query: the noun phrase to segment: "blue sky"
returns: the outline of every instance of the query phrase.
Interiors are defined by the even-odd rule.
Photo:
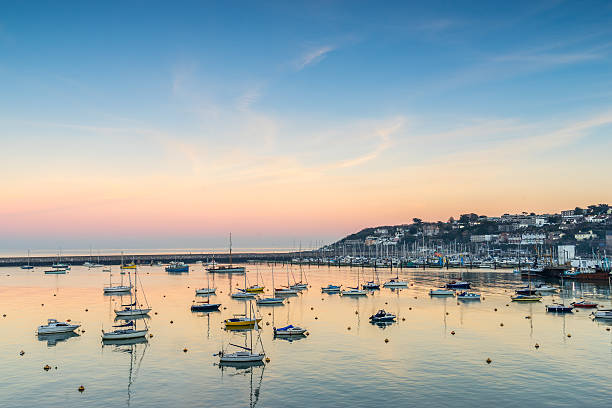
[[[612,4],[608,2],[533,1],[527,2],[310,2],[291,4],[284,2],[133,2],[86,3],[4,2],[0,16],[0,137],[5,150],[0,169],[7,193],[0,215],[7,223],[0,245],[58,247],[97,241],[100,246],[121,247],[121,236],[163,247],[222,241],[230,228],[247,246],[287,244],[298,239],[333,239],[371,224],[400,223],[415,217],[438,220],[466,211],[494,213],[525,209],[546,211],[611,199],[609,158],[612,117]],[[99,227],[104,215],[115,221],[110,227]],[[71,209],[57,203],[68,198]]]

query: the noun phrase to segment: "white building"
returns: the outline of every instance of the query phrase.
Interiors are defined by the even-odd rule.
[[[575,245],[559,245],[558,248],[558,261],[559,265],[564,265],[570,262],[575,258]]]
[[[538,244],[544,244],[545,238],[546,240],[546,236],[545,234],[537,233],[524,233],[521,237],[521,244],[523,245]]]

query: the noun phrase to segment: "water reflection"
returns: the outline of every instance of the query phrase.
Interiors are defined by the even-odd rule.
[[[75,337],[79,337],[80,335],[74,332],[68,332],[66,333],[44,334],[38,334],[37,336],[39,341],[46,341],[48,347],[56,346],[57,343],[66,341],[71,338]]]

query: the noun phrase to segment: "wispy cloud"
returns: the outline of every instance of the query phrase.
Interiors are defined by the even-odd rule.
[[[330,45],[325,45],[308,51],[301,56],[296,63],[296,69],[301,70],[310,65],[312,65],[317,63],[324,59],[327,54],[335,50],[335,47]]]

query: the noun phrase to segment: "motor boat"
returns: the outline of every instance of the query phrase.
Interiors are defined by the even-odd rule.
[[[274,326],[273,331],[275,336],[288,336],[303,335],[306,333],[306,329],[297,326],[290,325],[280,328],[275,328]]]
[[[591,314],[595,317],[593,318],[599,319],[612,320],[612,309],[600,309],[595,311]]]
[[[377,313],[373,315],[369,318],[372,323],[383,322],[392,322],[396,320],[396,315],[389,313],[384,310],[380,309]]]
[[[464,291],[465,292],[458,293],[457,295],[457,299],[466,300],[481,300],[481,295],[478,293],[476,293]]]
[[[189,265],[188,265],[183,262],[171,262],[165,269],[166,272],[173,273],[188,273],[189,271]]]
[[[324,287],[321,288],[321,291],[325,293],[338,293],[341,291],[341,287],[340,285],[336,285],[328,284],[328,286]]]
[[[546,305],[546,310],[547,312],[558,313],[570,313],[573,311],[573,307],[562,304],[552,304],[550,305]]]
[[[571,305],[575,308],[596,308],[598,304],[596,303],[585,300],[578,302],[572,302]]]
[[[48,324],[39,326],[37,332],[39,335],[50,334],[65,333],[72,332],[81,326],[78,324],[71,324],[68,322],[61,322],[54,319],[48,319]]]
[[[465,281],[455,281],[446,284],[446,288],[449,289],[469,289],[471,288],[471,284],[469,282]]]
[[[430,296],[454,296],[455,294],[456,293],[452,290],[446,289],[431,289],[429,293]]]

